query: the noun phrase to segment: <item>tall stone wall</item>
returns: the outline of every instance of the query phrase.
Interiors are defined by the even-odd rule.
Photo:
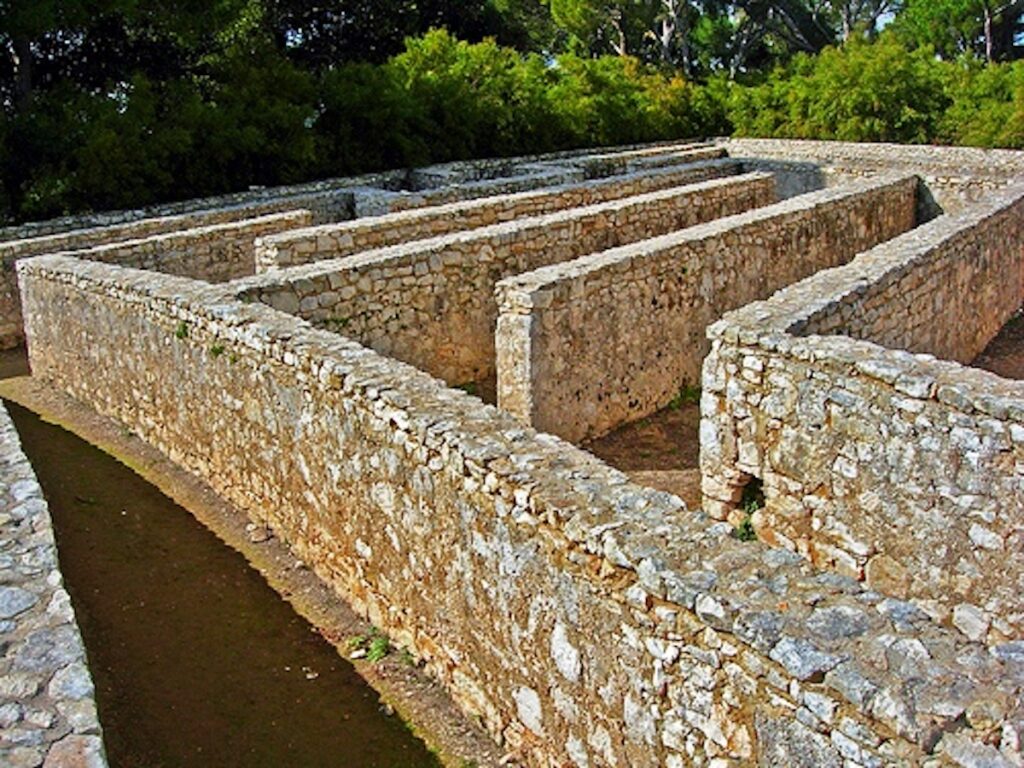
[[[63,585],[49,508],[28,459],[22,451],[16,430],[0,401],[0,639],[0,764],[7,766],[85,766],[102,768],[106,765],[91,676],[87,668],[85,652],[69,596]]]
[[[44,257],[20,263],[33,372],[130,427],[275,533],[364,614],[420,658],[467,712],[477,716],[527,766],[711,766],[730,760],[743,764],[802,766],[1011,764],[1020,761],[1022,652],[1014,642],[986,652],[907,605],[813,568],[794,555],[739,541],[671,496],[631,485],[624,476],[556,438],[540,435],[423,373],[262,305],[233,302],[217,286],[62,257]]]
[[[868,587],[916,601],[939,620],[955,625],[970,638],[991,643],[1022,636],[1024,625],[1024,384],[913,351],[969,361],[1024,301],[1024,187],[1014,186],[960,216],[942,218],[858,257],[845,267],[823,273],[729,316],[708,331],[713,347],[704,367],[701,436],[701,464],[706,510],[718,517],[737,516],[742,487],[753,477],[762,481],[766,507],[753,515],[754,526],[769,543],[796,550],[818,564],[867,581]]]
[[[350,222],[302,229],[259,239],[256,246],[256,269],[262,271],[346,256],[365,251],[534,216],[732,175],[739,173],[739,162],[731,160],[712,160],[648,172],[631,174],[507,195],[494,196],[358,219]]]
[[[476,381],[493,374],[495,367],[494,330],[497,314],[493,288],[503,277],[673,230],[773,202],[773,182],[766,175],[748,175],[690,185],[487,227],[271,274],[236,284],[243,294],[327,327],[454,383]]]
[[[498,286],[497,360],[499,405],[535,427],[573,441],[599,436],[628,421],[644,417],[667,405],[684,386],[699,383],[702,361],[709,348],[704,329],[726,311],[763,297],[820,269],[844,263],[863,250],[902,233],[915,225],[917,178],[903,176],[861,182],[792,199],[679,232],[509,278]]]
[[[300,210],[249,219],[162,233],[148,237],[99,245],[73,252],[84,258],[186,276],[213,282],[221,282],[253,274],[255,261],[254,244],[257,237],[309,225],[312,221],[312,213]],[[23,338],[22,323],[15,265],[21,255],[14,251],[3,258],[0,276],[0,349],[19,345]]]

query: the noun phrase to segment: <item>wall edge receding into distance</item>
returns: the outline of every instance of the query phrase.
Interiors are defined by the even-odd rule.
[[[704,366],[701,437],[704,508],[716,517],[736,516],[743,487],[753,477],[762,482],[766,506],[753,516],[754,525],[770,543],[799,551],[817,564],[866,581],[869,587],[915,601],[937,618],[976,640],[995,643],[1022,636],[1021,585],[1024,580],[1024,462],[1024,384],[928,354],[971,361],[1024,302],[1024,185],[1016,184],[959,215],[943,217],[861,255],[847,265],[821,273],[730,314],[707,331],[713,346]]]
[[[86,662],[85,652],[69,595],[63,586],[49,508],[7,410],[0,400],[0,550],[3,554],[4,579],[0,592],[0,633],[3,649],[0,700],[0,764],[9,765],[79,765],[101,768],[107,766],[95,704],[93,683]]]
[[[565,208],[591,204],[656,190],[740,173],[740,163],[727,157],[671,166],[644,172],[636,172],[582,181],[575,181],[539,189],[403,210],[388,214],[305,228],[261,238],[256,250],[256,268],[258,272],[348,256],[360,252],[494,224],[522,217],[541,215]]]
[[[1002,762],[1021,759],[1007,737],[1003,754],[989,743],[994,734],[1019,734],[1023,728],[1020,698],[1024,657],[1018,642],[988,649],[938,625],[912,606],[865,591],[851,580],[815,571],[794,555],[730,538],[729,527],[685,509],[676,497],[629,484],[623,475],[566,443],[521,427],[510,417],[413,369],[263,305],[239,303],[216,286],[66,257],[43,257],[19,263],[32,367],[37,375],[108,415],[116,417],[277,534],[359,610],[420,657],[466,711],[476,715],[528,765],[682,766],[719,757],[797,766],[920,763],[928,753],[959,762],[967,754]]]

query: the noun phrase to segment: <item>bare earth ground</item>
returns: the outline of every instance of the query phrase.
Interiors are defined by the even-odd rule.
[[[282,597],[345,657],[349,656],[349,638],[367,635],[371,626],[354,614],[343,601],[276,538],[253,542],[244,514],[218,497],[208,486],[176,465],[115,421],[107,419],[65,395],[27,376],[0,381],[0,396],[12,400],[71,431],[120,460],[186,509],[231,547],[239,551]],[[461,715],[444,691],[418,668],[402,662],[400,654],[394,654],[375,664],[364,660],[352,661],[358,672],[434,750],[446,766],[495,766],[512,763],[481,729]],[[0,373],[24,373],[24,350],[13,353],[0,353]]]
[[[579,445],[615,468],[627,473],[635,483],[677,495],[692,509],[700,508],[701,500],[699,463],[699,404],[695,402],[685,402],[671,406],[639,421],[623,426],[603,437]],[[497,405],[496,381],[494,377],[458,386],[489,404]]]
[[[700,415],[698,404],[687,402],[675,407],[671,406],[641,420],[624,426],[605,436],[581,445],[586,449],[614,467],[629,474],[635,482],[680,496],[690,508],[698,508],[701,502],[700,489],[700,473],[698,468]]]
[[[990,371],[1006,378],[1024,380],[1024,308],[1022,308],[1004,327],[972,364],[975,367]]]

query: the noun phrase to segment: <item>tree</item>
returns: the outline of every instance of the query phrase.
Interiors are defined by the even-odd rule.
[[[973,54],[992,62],[1016,57],[1013,38],[1024,9],[1024,0],[907,0],[906,7],[894,22],[894,28],[907,45],[930,45],[944,58],[950,59],[963,54]]]

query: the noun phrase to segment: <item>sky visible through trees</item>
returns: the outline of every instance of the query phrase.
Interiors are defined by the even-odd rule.
[[[800,0],[728,2],[713,0],[357,0],[0,0],[0,220],[15,221],[87,210],[128,207],[272,184],[479,156],[509,155],[595,145],[721,134],[1024,146],[1024,48],[1020,47],[1024,0]]]

